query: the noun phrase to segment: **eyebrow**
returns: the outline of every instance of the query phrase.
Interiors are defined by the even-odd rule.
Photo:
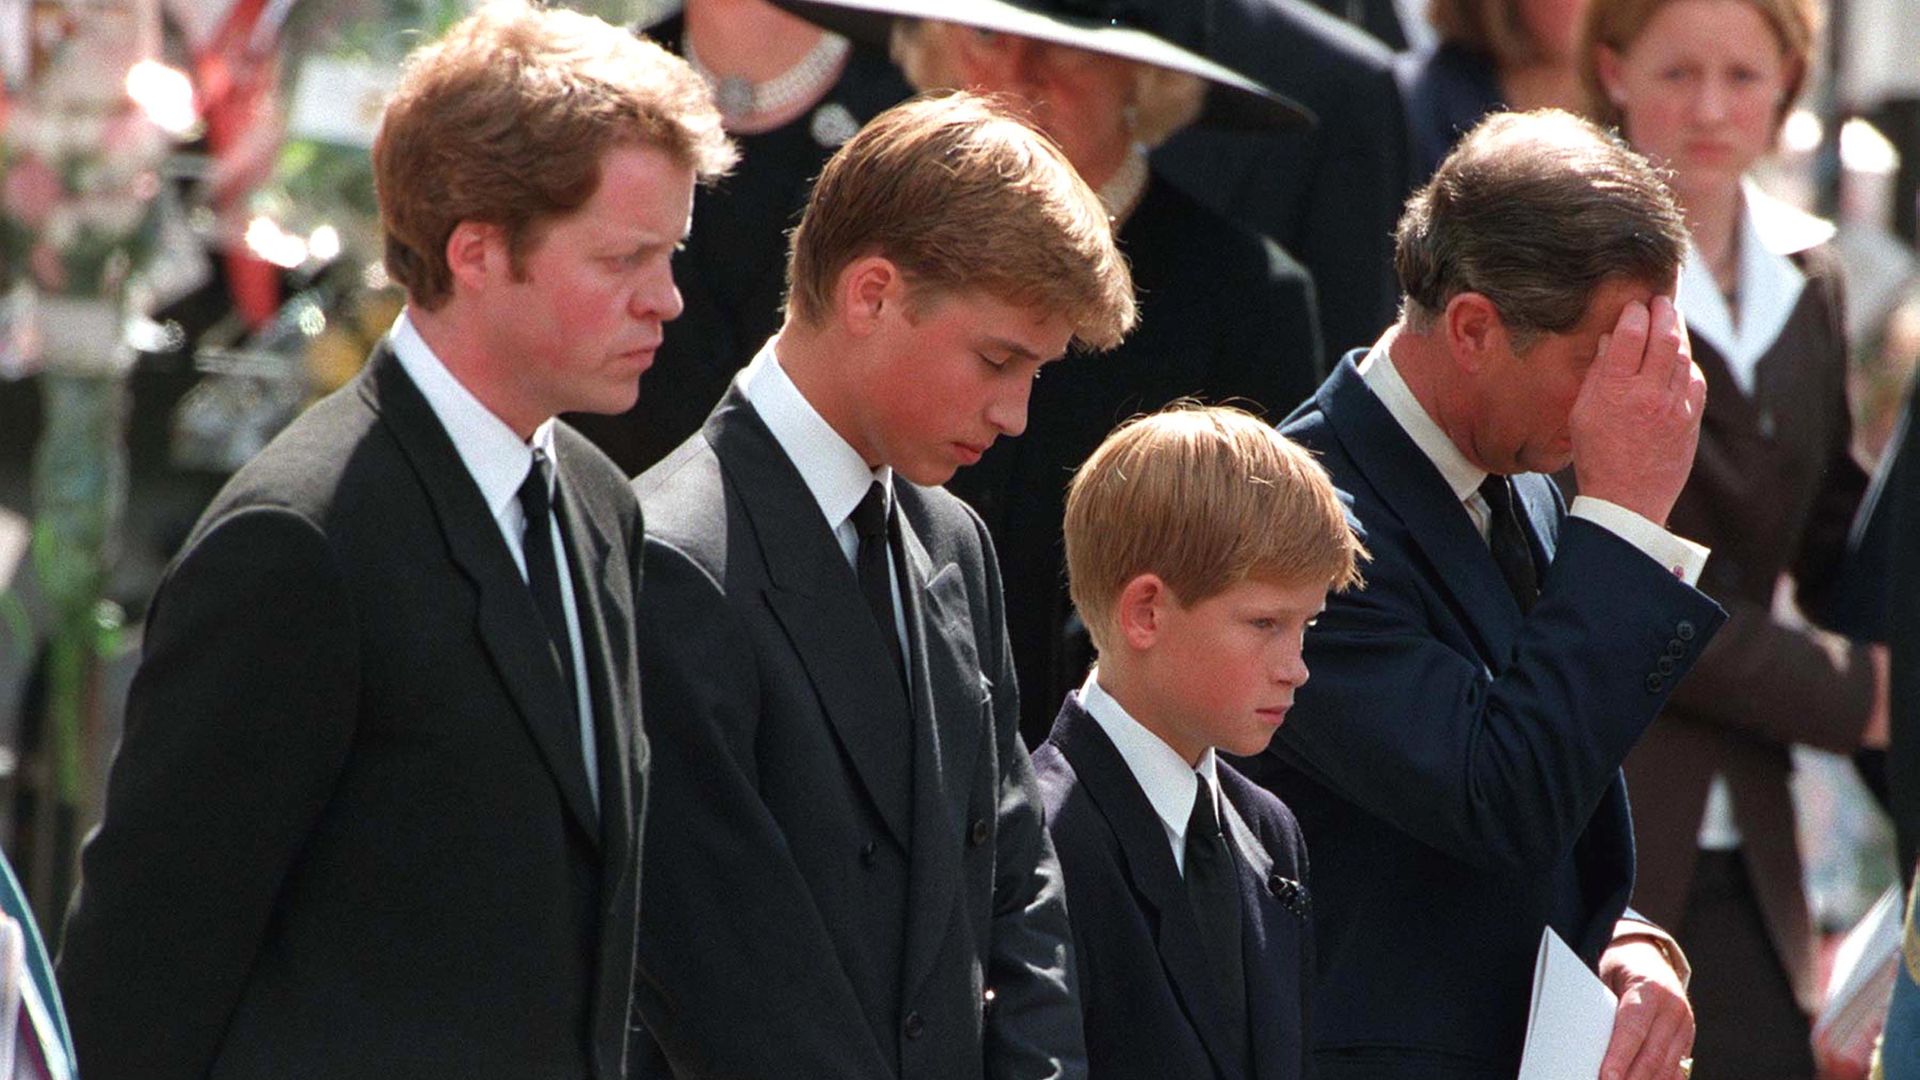
[[[988,347],[1005,350],[1017,359],[1033,361],[1039,363],[1044,363],[1059,357],[1043,358],[1020,343],[1007,339],[996,337],[988,337],[984,343]]]

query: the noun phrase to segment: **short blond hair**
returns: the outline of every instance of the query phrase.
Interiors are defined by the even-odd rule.
[[[790,243],[787,312],[806,326],[821,327],[834,309],[834,290],[842,270],[858,259],[875,254],[893,261],[905,275],[917,304],[950,294],[981,292],[1007,303],[1066,317],[1080,346],[1103,350],[1116,346],[1138,321],[1131,274],[1116,244],[1106,210],[1053,142],[1000,100],[967,93],[924,95],[882,112],[836,152],[821,172]]]
[[[618,145],[656,146],[705,182],[725,173],[737,159],[706,84],[685,62],[653,43],[594,17],[567,10],[536,8],[521,0],[496,0],[409,55],[398,86],[386,106],[372,153],[388,275],[405,288],[412,304],[435,310],[452,294],[452,274],[444,251],[455,226],[468,220],[502,226],[515,275],[539,240],[543,223],[579,209],[596,194],[603,156]]]
[[[1064,528],[1070,595],[1098,650],[1105,650],[1119,593],[1136,577],[1152,572],[1166,583],[1179,603],[1190,608],[1246,580],[1291,584],[1324,582],[1331,592],[1361,585],[1359,562],[1368,556],[1352,530],[1330,478],[1310,453],[1252,414],[1236,408],[1183,403],[1122,423],[1076,472],[1068,491]]]

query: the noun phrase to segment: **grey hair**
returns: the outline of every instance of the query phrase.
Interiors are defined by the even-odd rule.
[[[1542,335],[1567,333],[1581,322],[1596,290],[1609,281],[1628,280],[1666,291],[1674,286],[1688,241],[1683,216],[1661,175],[1647,159],[1592,123],[1558,109],[1493,115],[1469,132],[1422,189],[1410,198],[1396,229],[1395,265],[1403,295],[1401,317],[1411,332],[1426,333],[1455,296],[1472,291],[1490,299],[1520,352]]]

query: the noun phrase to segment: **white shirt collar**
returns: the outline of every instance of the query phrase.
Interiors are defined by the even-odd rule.
[[[829,524],[836,531],[847,520],[875,481],[883,483],[891,499],[891,469],[885,465],[870,469],[858,452],[819,414],[783,369],[774,350],[778,337],[769,340],[747,366],[741,377],[743,393],[798,471]]]
[[[1212,747],[1205,750],[1197,767],[1191,766],[1159,737],[1135,720],[1124,707],[1099,685],[1097,667],[1090,672],[1079,692],[1080,704],[1108,736],[1153,807],[1172,842],[1176,866],[1183,865],[1186,826],[1192,812],[1197,788],[1196,775],[1205,775],[1218,798],[1217,757]]]
[[[1390,349],[1396,331],[1388,331],[1359,363],[1359,372],[1363,380],[1419,449],[1435,466],[1458,499],[1464,502],[1477,492],[1488,473],[1468,460],[1421,404],[1394,366]]]
[[[483,405],[446,367],[412,325],[404,308],[391,328],[388,339],[396,357],[446,431],[496,520],[517,506],[517,493],[532,464],[532,449],[538,447],[553,459],[553,421],[549,419],[536,428],[530,441],[525,443],[507,424]]]
[[[1767,195],[1749,180],[1741,182],[1742,209],[1739,222],[1738,315],[1737,320],[1700,252],[1690,239],[1678,289],[1678,301],[1687,318],[1689,331],[1708,341],[1721,356],[1744,394],[1753,394],[1758,361],[1772,348],[1793,310],[1807,279],[1789,257],[1826,241],[1834,235],[1834,226]]]

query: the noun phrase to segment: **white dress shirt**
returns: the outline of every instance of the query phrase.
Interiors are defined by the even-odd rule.
[[[769,340],[747,366],[741,377],[745,396],[800,475],[833,532],[850,567],[857,570],[859,538],[851,516],[874,482],[882,484],[891,508],[894,496],[891,469],[886,464],[870,468],[858,452],[823,418],[784,371],[775,352],[776,338]],[[889,544],[888,561],[895,625],[903,657],[910,654],[898,584],[901,577]]]
[[[1363,380],[1425,456],[1434,464],[1463,506],[1484,541],[1490,536],[1490,510],[1478,489],[1489,473],[1470,462],[1427,412],[1396,370],[1387,348],[1392,335],[1382,338],[1361,362],[1359,370]],[[1584,495],[1576,497],[1569,510],[1570,516],[1584,518],[1620,537],[1690,585],[1697,583],[1709,553],[1707,548],[1673,534],[1639,514],[1606,500]]]
[[[1150,802],[1167,835],[1176,867],[1184,874],[1185,839],[1200,776],[1207,778],[1215,799],[1216,819],[1225,820],[1218,807],[1219,791],[1215,750],[1207,747],[1196,766],[1191,766],[1164,741],[1137,721],[1099,685],[1097,667],[1090,672],[1079,692],[1080,704],[1108,736]]]
[[[518,491],[533,466],[533,450],[538,447],[557,467],[551,418],[538,426],[529,441],[524,441],[502,420],[489,410],[448,370],[416,330],[403,309],[388,335],[394,354],[447,433],[498,526],[509,553],[524,580],[527,574],[524,549],[525,516],[518,500]],[[598,805],[599,785],[591,693],[567,548],[561,539],[557,513],[548,521],[572,654],[580,740],[590,793]]]

